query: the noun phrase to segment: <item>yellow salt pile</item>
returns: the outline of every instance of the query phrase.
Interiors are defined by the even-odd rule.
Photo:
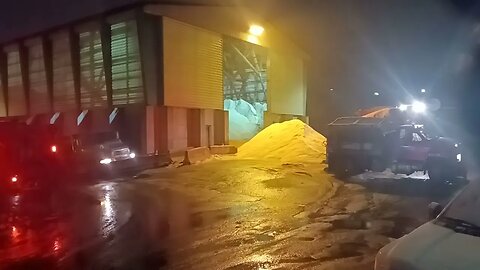
[[[320,162],[325,159],[325,152],[326,138],[306,124],[299,120],[295,119],[279,123],[272,124],[263,130],[250,140],[243,145],[238,150],[238,157],[243,158],[261,159],[266,158],[277,159],[283,162],[299,162],[303,161]]]

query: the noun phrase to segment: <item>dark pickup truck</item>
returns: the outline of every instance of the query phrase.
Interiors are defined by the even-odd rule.
[[[418,171],[428,172],[429,178],[433,180],[444,181],[450,181],[454,179],[466,177],[466,171],[460,144],[449,138],[439,137],[432,138],[427,135],[421,125],[407,124],[400,124],[387,118],[357,117],[342,117],[329,124],[327,143],[327,161],[330,171],[340,177],[344,177],[359,174],[365,171],[383,171],[389,167],[393,173],[408,175]]]

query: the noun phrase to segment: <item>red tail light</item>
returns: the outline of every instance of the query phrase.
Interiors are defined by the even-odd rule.
[[[52,145],[51,148],[51,152],[56,153],[57,151],[57,146],[56,145]]]
[[[11,179],[11,182],[14,183],[18,181],[18,180],[17,176],[13,176]]]

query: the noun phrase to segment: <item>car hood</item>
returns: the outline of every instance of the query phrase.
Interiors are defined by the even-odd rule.
[[[450,229],[428,222],[409,234],[396,241],[395,244],[388,254],[392,270],[421,270],[431,269],[468,270],[479,269],[480,263],[480,257],[478,253],[478,248],[480,245],[480,237],[465,234],[457,233]]]

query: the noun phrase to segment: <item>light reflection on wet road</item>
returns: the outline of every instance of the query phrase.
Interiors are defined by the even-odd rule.
[[[374,254],[392,237],[399,237],[419,225],[423,221],[398,213],[411,213],[427,200],[422,192],[430,190],[427,182],[422,190],[414,180],[364,179],[356,184],[335,183],[320,165],[284,164],[252,160],[223,160],[207,162],[200,165],[147,171],[144,177],[129,178],[86,186],[79,186],[53,192],[25,192],[14,196],[0,197],[0,269],[229,269],[233,270],[262,269],[332,269],[341,264],[348,270],[354,264],[356,269],[372,269]],[[398,196],[387,194],[383,187],[396,192]],[[400,190],[418,192],[412,194]]]
[[[42,190],[32,190],[4,197],[0,204],[0,269],[44,269],[61,268],[70,269],[75,268],[82,269],[88,267],[95,268],[100,256],[104,256],[121,228],[131,220],[132,214],[132,204],[122,197],[125,192],[121,184],[113,183],[102,183],[97,185],[88,187],[78,187],[74,189],[49,192]]]

